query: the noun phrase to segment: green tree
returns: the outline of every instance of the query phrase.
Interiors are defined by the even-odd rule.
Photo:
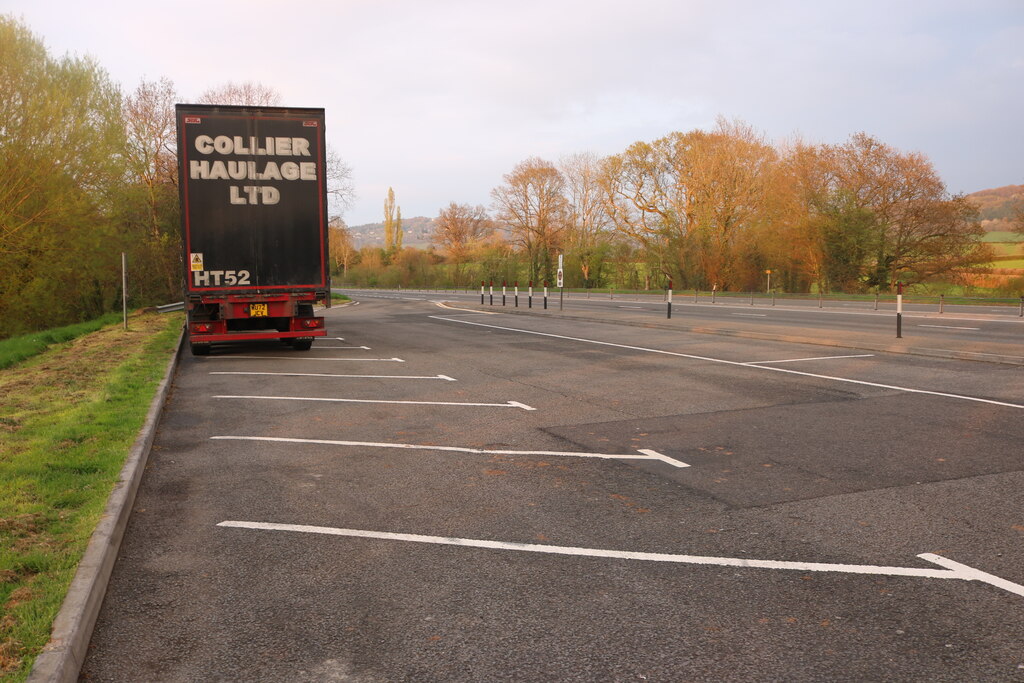
[[[402,250],[403,246],[404,233],[402,225],[401,208],[397,206],[396,210],[396,214],[394,230],[394,251],[399,252]]]
[[[389,187],[387,195],[384,204],[384,219],[383,223],[384,231],[384,243],[383,247],[385,251],[390,253],[394,251],[395,237],[395,196],[393,188]]]
[[[119,263],[124,240],[113,217],[124,174],[125,137],[120,93],[104,71],[90,58],[51,58],[44,45],[24,24],[7,16],[0,16],[0,80],[5,94],[0,99],[0,337],[97,316],[113,305],[120,282]]]

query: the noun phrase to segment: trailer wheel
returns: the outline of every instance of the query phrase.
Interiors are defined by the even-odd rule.
[[[298,351],[309,351],[312,345],[312,340],[295,340],[292,344],[293,348]]]
[[[202,344],[190,343],[190,348],[192,355],[197,356],[206,356],[210,354],[211,346],[210,344]]]

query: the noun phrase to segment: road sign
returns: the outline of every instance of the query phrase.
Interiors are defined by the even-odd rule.
[[[563,270],[560,266],[557,272],[557,281],[556,286],[560,288],[564,286],[563,279]],[[561,262],[561,255],[560,260]]]

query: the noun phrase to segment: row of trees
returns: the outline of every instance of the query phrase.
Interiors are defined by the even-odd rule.
[[[169,78],[141,82],[133,92],[124,96],[102,68],[90,58],[50,57],[43,42],[17,19],[0,14],[0,78],[5,94],[0,100],[0,338],[95,317],[120,305],[120,253],[127,252],[130,266],[129,292],[134,306],[178,300],[181,295],[181,264],[174,103],[181,100]],[[281,96],[273,89],[256,83],[230,83],[205,91],[195,101],[210,104],[281,105]],[[352,196],[351,173],[339,156],[328,148],[328,190],[333,210],[342,210]]]
[[[634,251],[638,271],[670,278],[684,288],[756,289],[768,268],[778,275],[776,282],[794,292],[811,289],[853,291],[891,287],[898,279],[911,284],[955,276],[990,260],[975,206],[962,196],[950,196],[930,162],[921,154],[901,152],[865,134],[857,134],[841,145],[814,145],[798,142],[776,149],[746,124],[720,120],[713,131],[674,132],[652,142],[637,142],[621,153],[605,158],[577,154],[557,165],[533,157],[517,165],[492,193],[496,219],[528,261],[530,279],[550,278],[552,254],[561,250],[574,255],[586,281],[598,260],[615,251]]]
[[[837,145],[796,142],[774,147],[747,124],[720,119],[712,131],[674,132],[651,142],[638,142],[607,158],[577,153],[556,164],[533,156],[516,165],[492,192],[492,214],[484,207],[453,203],[439,212],[432,240],[444,258],[443,272],[433,278],[461,285],[476,278],[493,279],[512,270],[514,279],[552,282],[557,254],[565,254],[574,271],[566,275],[575,286],[660,287],[669,279],[682,288],[750,290],[763,287],[769,269],[774,283],[788,291],[858,291],[888,289],[897,281],[911,284],[955,279],[991,260],[975,206],[963,196],[951,196],[928,159],[921,154],[902,152],[862,132]],[[372,268],[363,268],[362,277],[372,277]]]

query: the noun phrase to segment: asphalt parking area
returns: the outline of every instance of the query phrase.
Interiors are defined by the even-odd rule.
[[[371,680],[517,678],[612,679],[818,680],[829,677],[958,679],[1021,676],[1022,524],[1020,409],[1012,407],[1016,376],[955,367],[973,380],[952,387],[926,364],[898,368],[880,354],[777,363],[809,374],[767,372],[746,363],[812,358],[807,348],[731,340],[719,345],[667,333],[531,320],[534,331],[671,350],[686,358],[453,323],[424,303],[375,301],[328,317],[334,339],[305,355],[272,347],[184,361],[84,672],[93,680],[323,680],[332,676]],[[984,403],[937,395],[955,389]],[[906,386],[934,393],[901,392],[877,384]],[[975,391],[1007,377],[998,391]],[[861,384],[821,379],[841,374]],[[498,315],[464,318],[492,324]]]

